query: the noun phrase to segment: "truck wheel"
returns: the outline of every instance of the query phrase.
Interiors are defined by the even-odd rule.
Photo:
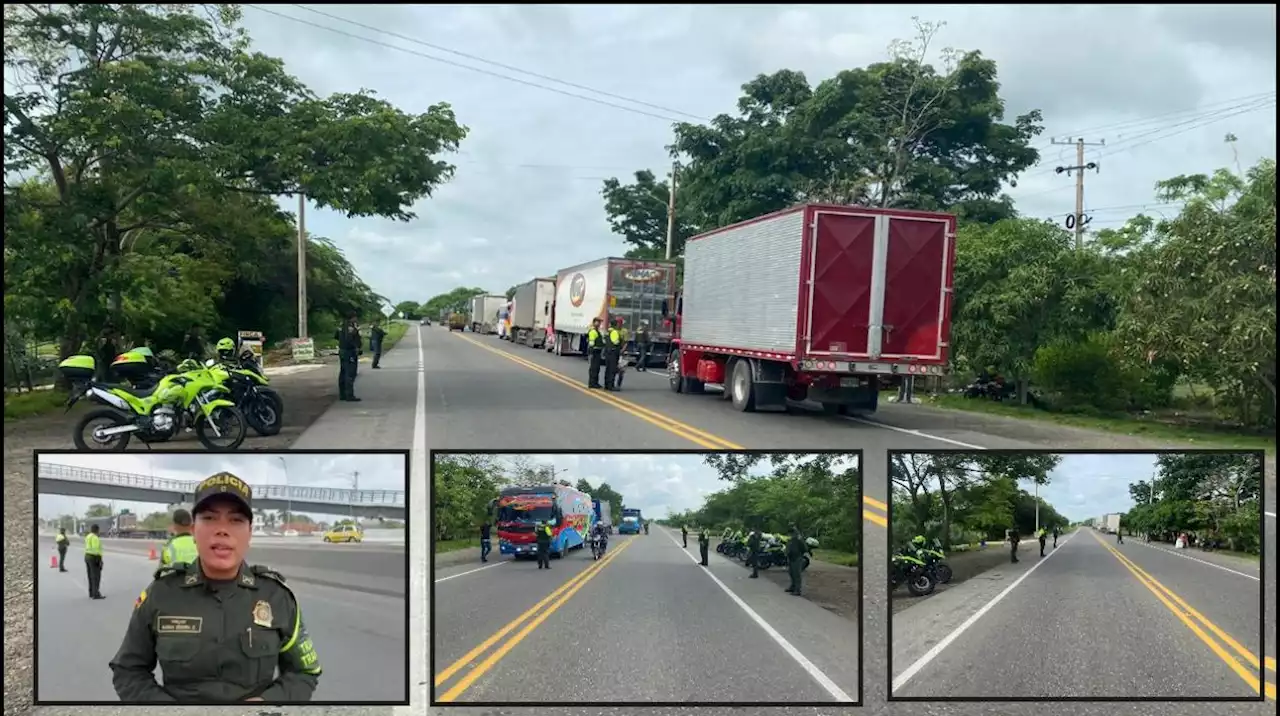
[[[676,393],[683,393],[683,379],[679,371],[680,359],[679,350],[673,350],[668,354],[667,369],[670,389]]]
[[[755,412],[754,380],[751,368],[751,362],[747,360],[739,360],[734,365],[730,384],[731,400],[735,409],[741,412]]]

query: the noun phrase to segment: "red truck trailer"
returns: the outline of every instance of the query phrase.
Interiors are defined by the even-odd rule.
[[[732,225],[691,238],[686,245],[683,290],[675,305],[677,333],[667,366],[671,389],[679,393],[701,393],[706,384],[719,384],[737,410],[748,412],[761,408],[785,408],[788,400],[813,400],[833,415],[876,411],[880,377],[941,375],[947,365],[956,218],[940,213],[830,205],[807,204]]]

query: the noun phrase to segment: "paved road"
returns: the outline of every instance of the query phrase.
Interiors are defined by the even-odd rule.
[[[254,550],[252,562],[269,564],[284,573],[304,606],[304,615],[325,669],[314,698],[323,701],[392,701],[405,699],[405,641],[404,550],[382,548],[366,549],[370,544],[302,548],[263,548]],[[157,563],[146,558],[146,546],[121,544],[132,540],[104,541],[103,601],[89,601],[80,545],[74,543],[67,557],[68,573],[60,573],[48,566],[54,548],[52,538],[40,537],[38,553],[43,562],[37,574],[37,633],[38,669],[37,698],[49,701],[116,701],[108,665],[119,646],[135,598],[149,582]],[[378,590],[395,581],[400,585],[398,593],[378,594],[365,586],[372,581]]]
[[[504,558],[490,568],[456,567],[436,574],[433,636],[435,689],[441,703],[570,701],[574,702],[741,702],[818,703],[856,700],[858,691],[858,624],[786,594],[769,580],[752,580],[740,566],[713,553],[707,570],[695,563],[696,549],[683,550],[677,536],[661,528],[646,536],[615,536],[601,565],[580,549],[553,563],[551,571],[538,571],[535,563]]]
[[[1260,585],[1257,567],[1230,566],[1146,544],[1133,538],[1122,544],[1091,529],[1081,529],[1039,558],[1038,546],[1022,547],[1020,563],[1000,567],[894,615],[892,643],[895,697],[1054,698],[1220,698],[1256,696],[1260,677],[1258,655],[1263,636],[1260,620]],[[1266,677],[1269,693],[1274,698],[1274,660]]]

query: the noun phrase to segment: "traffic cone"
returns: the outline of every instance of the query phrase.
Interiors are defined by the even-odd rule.
[[[56,569],[57,569],[58,565],[58,560],[56,555],[51,555],[50,562],[50,567]]]
[[[149,549],[149,554],[148,559],[153,561],[158,559],[157,551],[154,546]]]

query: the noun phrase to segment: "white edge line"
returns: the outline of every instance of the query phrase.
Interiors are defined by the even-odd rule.
[[[838,702],[850,703],[855,701],[798,650],[709,570],[705,568],[703,572],[733,601],[777,643],[821,686]],[[680,542],[676,541],[672,532],[661,526],[662,530],[677,547],[696,564],[700,564],[699,560],[690,552],[681,546]]]
[[[429,489],[428,480],[425,426],[425,364],[421,325],[414,326],[417,355],[416,394],[410,476],[410,515],[423,515],[422,519],[411,519],[409,523],[410,584],[408,592],[410,600],[409,633],[417,636],[410,640],[409,689],[409,705],[392,707],[395,716],[413,716],[427,710],[428,700],[427,650],[429,646],[428,621],[424,616],[424,608],[428,609],[429,594],[426,579],[428,555],[415,559],[412,545],[429,545],[431,512],[426,504]]]
[[[891,688],[891,693],[895,693],[942,652],[949,645],[1007,596],[1037,569],[1059,552],[1053,551],[1041,559],[995,597],[967,619],[962,624],[936,644],[894,679]],[[1058,544],[1064,546],[1078,532],[1074,532]]]
[[[1273,512],[1265,512],[1264,510],[1264,514],[1272,518],[1277,518],[1277,513]]]
[[[960,447],[975,450],[987,450],[988,448],[926,433],[916,430],[898,427],[867,419],[850,416],[844,416],[845,420],[864,424],[925,439],[946,443]]]
[[[438,584],[445,581],[472,574],[495,567],[499,567],[509,562],[503,561],[502,562],[498,562],[486,566],[480,567],[456,574],[451,575],[433,580],[434,583]]]
[[[1133,544],[1161,551],[1176,557],[1200,563],[1212,567],[1256,581],[1260,581],[1260,577],[1241,572],[1218,564],[1187,555],[1182,554],[1174,550],[1150,544],[1140,541],[1135,541]]]

